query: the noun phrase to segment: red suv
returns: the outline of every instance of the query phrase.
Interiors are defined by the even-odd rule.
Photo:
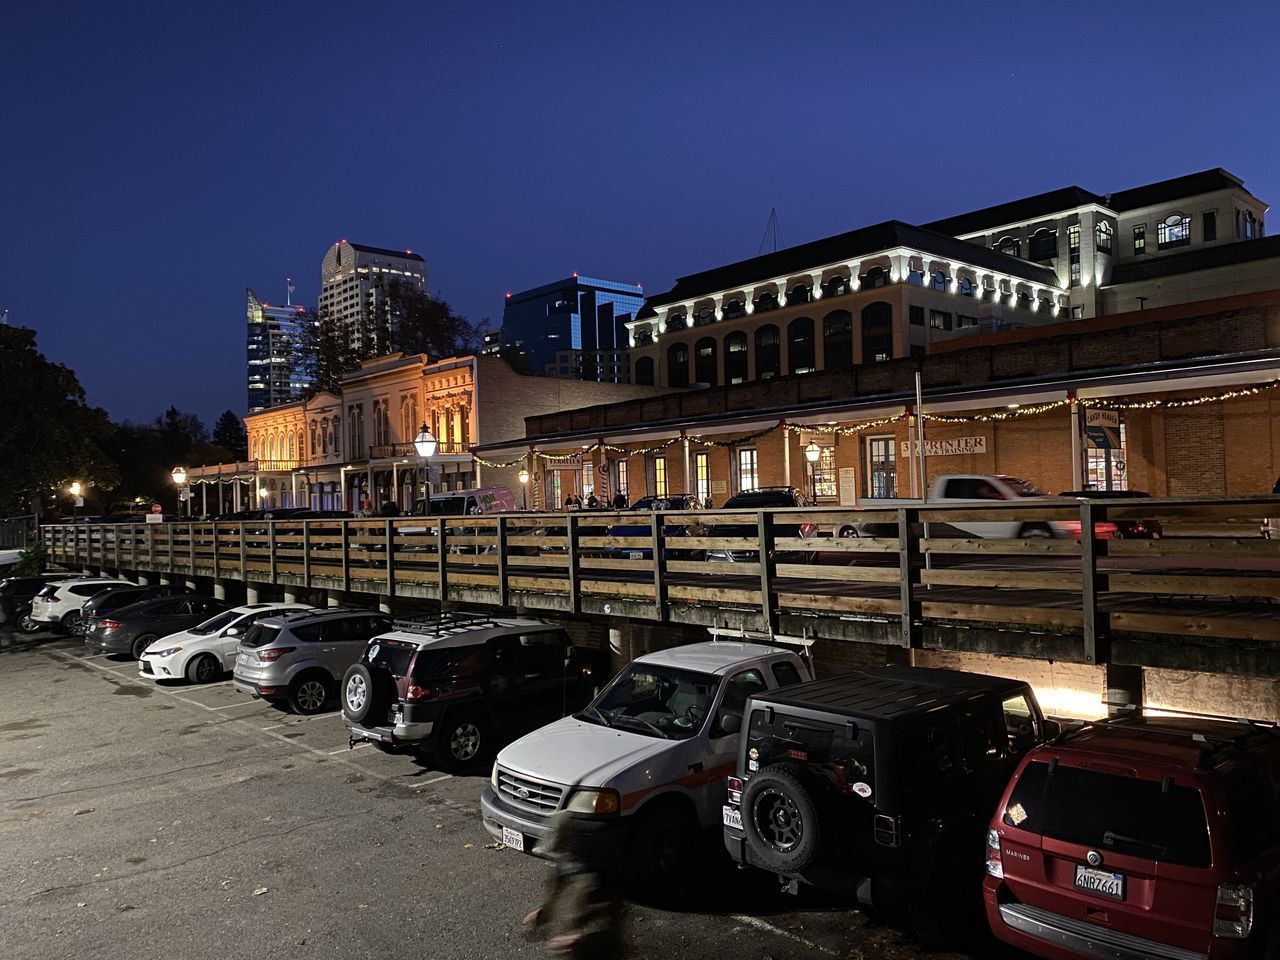
[[[1111,958],[1118,960],[1201,960],[1227,958],[1274,958],[1280,956],[1280,924],[1275,907],[1280,897],[1280,734],[1273,726],[1189,717],[1132,717],[1092,723],[1028,752],[1006,790],[988,832],[984,897],[989,923],[998,938],[1037,956],[1056,959]]]

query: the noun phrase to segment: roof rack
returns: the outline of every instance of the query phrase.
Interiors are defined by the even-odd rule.
[[[447,633],[466,629],[495,628],[503,627],[509,625],[491,616],[453,611],[444,611],[439,614],[393,620],[392,630],[437,637]]]

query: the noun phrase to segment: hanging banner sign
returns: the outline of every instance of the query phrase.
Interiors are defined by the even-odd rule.
[[[926,439],[925,444],[925,451],[926,457],[961,455],[983,454],[987,453],[986,436],[973,436],[938,440]],[[901,455],[905,457],[910,456],[913,450],[918,454],[919,448],[919,441],[901,441]]]
[[[1119,410],[1097,409],[1086,409],[1084,415],[1087,446],[1092,449],[1120,449],[1120,414]]]

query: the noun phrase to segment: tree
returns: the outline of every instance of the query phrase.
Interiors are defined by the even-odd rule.
[[[245,460],[247,456],[247,440],[246,433],[242,420],[229,408],[218,419],[215,425],[212,437],[213,443],[229,452],[237,462]]]
[[[0,516],[37,512],[52,489],[61,492],[73,481],[79,481],[91,498],[96,490],[114,488],[120,477],[101,447],[113,428],[104,409],[87,406],[85,394],[73,371],[63,365],[51,363],[37,350],[34,330],[0,324],[0,408],[7,412],[0,422]]]
[[[327,314],[308,311],[299,316],[299,333],[289,341],[290,363],[308,385],[300,399],[307,399],[319,392],[339,393],[342,375],[358,368],[361,357],[351,344],[349,334],[340,320]]]
[[[421,353],[433,358],[449,357],[475,352],[478,348],[480,336],[478,330],[463,317],[455,313],[447,301],[438,297],[433,297],[412,285],[394,279],[387,287],[387,315],[390,319],[389,342],[392,350],[410,354]]]

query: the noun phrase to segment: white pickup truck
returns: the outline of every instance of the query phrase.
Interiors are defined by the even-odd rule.
[[[760,644],[715,641],[676,647],[642,656],[622,670],[588,707],[517,740],[499,753],[481,800],[482,820],[490,834],[511,848],[531,853],[550,830],[550,817],[564,810],[576,816],[597,842],[610,846],[626,865],[629,879],[652,889],[684,870],[698,831],[721,823],[726,776],[734,770],[743,712],[748,697],[811,679],[809,667],[792,650]]]
[[[985,506],[994,502],[1044,499],[1053,503],[1079,503],[1074,501],[1051,497],[1027,481],[1012,476],[993,474],[954,474],[937,476],[931,484],[927,501],[916,498],[863,500],[860,505],[867,510],[894,509],[901,507],[924,507],[932,504]],[[1077,539],[1080,535],[1080,520],[1026,520],[1017,517],[1017,511],[1010,511],[1010,519],[959,520],[952,523],[931,522],[930,536],[965,536],[983,538],[1054,538]],[[897,525],[880,522],[859,523],[855,520],[843,521],[835,536],[897,536]],[[1114,534],[1114,524],[1098,523],[1098,535],[1104,537]]]

